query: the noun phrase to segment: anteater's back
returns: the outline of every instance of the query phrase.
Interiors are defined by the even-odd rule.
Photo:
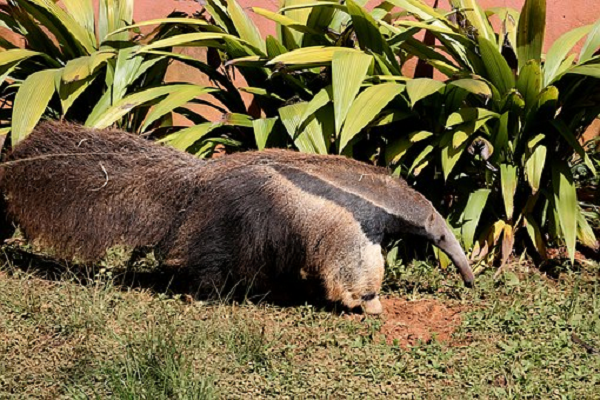
[[[154,144],[144,139],[116,130],[93,130],[72,124],[47,122],[38,126],[31,135],[18,144],[5,163],[0,168],[0,187],[8,201],[7,211],[11,218],[17,221],[27,236],[51,248],[61,257],[79,256],[84,259],[94,259],[103,255],[105,250],[117,244],[122,237],[132,246],[159,245],[192,197],[198,173],[204,162],[188,154]]]

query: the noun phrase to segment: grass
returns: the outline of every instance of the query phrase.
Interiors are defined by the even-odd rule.
[[[600,324],[599,263],[585,262],[573,270],[558,266],[549,276],[523,264],[514,264],[496,281],[489,272],[479,277],[476,290],[464,289],[452,271],[445,273],[425,263],[390,268],[385,289],[387,295],[413,300],[431,299],[463,309],[462,322],[450,343],[426,342],[409,348],[386,344],[380,331],[382,322],[379,318],[353,318],[310,305],[283,307],[268,303],[192,302],[181,296],[115,284],[119,277],[97,276],[83,280],[72,272],[50,279],[34,265],[15,265],[9,257],[0,270],[0,398],[88,398],[145,399],[282,398],[524,398],[591,399],[600,394],[600,355],[591,353],[600,347]],[[581,342],[591,346],[589,353]]]

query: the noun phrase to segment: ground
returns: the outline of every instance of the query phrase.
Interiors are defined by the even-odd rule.
[[[492,270],[482,273],[474,290],[463,288],[456,274],[418,261],[407,267],[399,265],[389,271],[384,292],[385,315],[372,317],[308,305],[282,306],[255,299],[240,303],[225,299],[215,302],[197,302],[184,296],[120,284],[119,276],[91,275],[86,278],[68,271],[51,277],[34,265],[28,266],[7,256],[0,270],[0,398],[47,398],[190,399],[232,398],[405,398],[409,399],[520,398],[594,399],[600,392],[600,322],[599,263],[583,260],[571,269],[558,264],[541,272],[523,261],[507,266],[497,280]]]

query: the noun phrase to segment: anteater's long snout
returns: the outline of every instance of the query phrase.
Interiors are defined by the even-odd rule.
[[[475,279],[467,258],[460,244],[453,233],[450,229],[441,215],[436,212],[432,218],[432,223],[426,229],[429,236],[437,247],[441,249],[453,262],[461,275],[466,287],[472,287]]]
[[[437,247],[444,251],[453,262],[461,275],[466,287],[472,287],[475,279],[467,258],[456,237],[451,232],[449,237],[447,234],[444,239],[437,243]]]

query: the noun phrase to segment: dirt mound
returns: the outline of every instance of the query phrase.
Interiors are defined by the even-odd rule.
[[[447,306],[440,302],[432,300],[408,301],[396,298],[381,299],[384,310],[382,318],[384,322],[381,331],[385,336],[387,344],[392,344],[396,342],[403,347],[413,346],[419,342],[429,343],[434,335],[440,342],[449,342],[452,334],[461,323],[461,308]]]

